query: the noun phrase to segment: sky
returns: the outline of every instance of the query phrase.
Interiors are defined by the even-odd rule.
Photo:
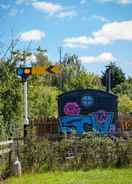
[[[1,57],[3,52],[7,47],[12,39],[17,40],[16,44],[16,48],[21,49],[30,49],[33,53],[38,46],[48,50],[47,51],[49,59],[56,63],[59,59],[59,47],[62,47],[62,58],[65,53],[73,54],[77,54],[82,64],[87,70],[89,72],[100,74],[111,61],[115,62],[123,71],[128,76],[132,76],[132,0],[0,0],[0,55]]]

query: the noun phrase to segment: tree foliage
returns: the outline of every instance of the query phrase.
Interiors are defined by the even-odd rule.
[[[118,95],[128,95],[126,96],[130,97],[131,101],[132,99],[132,81],[129,79],[127,80],[119,85],[118,85],[112,90]]]
[[[107,79],[107,73],[108,69],[111,69],[111,87],[113,88],[117,86],[115,85],[118,85],[125,81],[125,75],[120,67],[118,67],[115,63],[111,62],[107,67],[106,65],[106,68],[104,72],[102,74],[101,81],[102,79],[102,83],[105,87],[107,82],[108,82]]]
[[[61,76],[53,79],[53,83],[52,84],[57,86],[58,87],[64,92],[71,90],[79,89],[83,89],[92,88],[101,89],[102,87],[100,77],[94,74],[90,73],[87,72],[81,65],[81,63],[78,57],[74,54],[72,55],[66,54],[62,62],[63,71]]]
[[[132,113],[132,100],[126,95],[121,95],[119,98],[119,111],[123,113]]]
[[[59,94],[60,93],[58,89],[54,87],[51,87],[45,86],[41,83],[36,83],[36,86],[35,83],[31,83],[29,87],[29,106],[30,118],[41,117],[43,116],[47,118],[53,118],[57,117],[57,102],[56,104],[57,97]]]
[[[1,61],[0,64],[0,75],[1,73],[0,80],[0,121],[0,126],[2,126],[2,128],[0,130],[2,135],[6,134],[7,135],[12,136],[14,132],[14,130],[20,122],[21,121],[22,113],[21,104],[20,104],[22,99],[21,88],[21,84],[16,76],[16,70],[14,62],[10,62],[12,61],[9,59],[5,62],[6,61]]]

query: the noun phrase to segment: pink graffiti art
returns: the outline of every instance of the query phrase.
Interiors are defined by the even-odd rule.
[[[96,123],[97,122],[101,124],[105,122],[108,118],[108,112],[102,110],[98,110],[100,111],[97,111],[95,115],[96,119]]]
[[[75,102],[69,102],[65,104],[64,109],[64,114],[67,115],[79,115],[80,113],[80,109],[79,105]]]

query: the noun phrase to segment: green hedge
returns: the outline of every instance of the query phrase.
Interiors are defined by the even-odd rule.
[[[129,166],[132,162],[132,140],[127,141],[119,138],[113,141],[113,140],[107,137],[90,135],[86,135],[80,138],[68,139],[63,139],[59,142],[51,143],[48,141],[39,142],[35,142],[27,141],[27,144],[21,148],[20,157],[22,162],[23,170],[29,170],[41,172],[48,170],[57,170],[61,169],[66,170],[74,170],[81,169],[86,170],[94,168],[120,167],[124,167]]]

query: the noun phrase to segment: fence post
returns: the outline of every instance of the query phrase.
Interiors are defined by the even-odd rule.
[[[14,141],[13,141],[9,143],[9,150],[10,148],[9,155],[9,172],[11,175],[12,171],[12,156],[14,149],[13,151],[13,147]]]

